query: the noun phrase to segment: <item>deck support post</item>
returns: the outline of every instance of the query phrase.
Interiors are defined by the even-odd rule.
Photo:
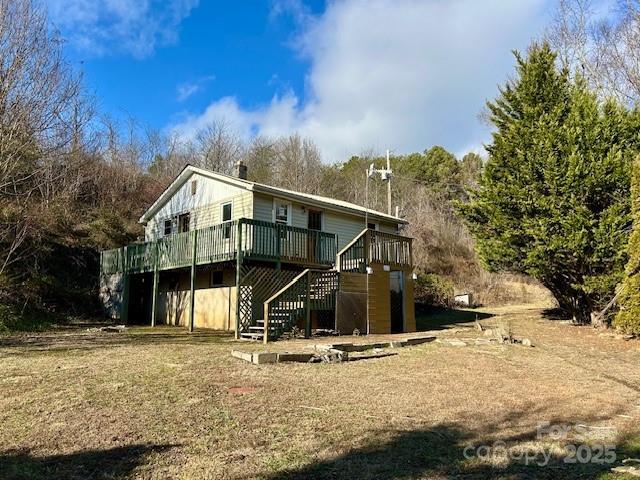
[[[239,219],[237,223],[237,229],[236,268],[236,310],[235,333],[235,338],[236,340],[240,339],[240,295],[241,269],[243,260],[242,243],[242,227],[243,219]]]
[[[306,315],[305,322],[305,338],[311,338],[311,306],[310,291],[311,275],[311,271],[308,271],[306,277],[306,296],[305,317]]]
[[[157,240],[154,244],[154,260],[153,279],[152,298],[151,321],[151,327],[155,327],[157,322],[157,301],[159,282],[158,250],[158,243]]]
[[[190,276],[190,295],[189,318],[189,324],[188,328],[190,333],[194,331],[194,320],[195,298],[195,287],[196,269],[197,247],[197,230],[194,230],[192,234],[192,256]]]
[[[123,249],[123,287],[121,303],[120,319],[123,324],[128,324],[129,303],[130,291],[130,277],[128,271],[127,247],[125,246]]]
[[[276,224],[276,269],[279,270],[281,269],[281,228],[280,224]]]

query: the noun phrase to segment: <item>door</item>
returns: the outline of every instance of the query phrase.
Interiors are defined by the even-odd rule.
[[[404,280],[402,271],[392,271],[389,273],[390,293],[390,309],[391,329],[391,333],[400,333],[405,330],[404,325]]]
[[[319,256],[318,253],[320,246],[318,235],[314,233],[322,230],[322,211],[310,210],[308,212],[308,230],[310,230],[308,237],[308,258],[311,263],[315,263]]]

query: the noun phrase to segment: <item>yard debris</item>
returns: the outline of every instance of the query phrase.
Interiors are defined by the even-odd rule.
[[[346,342],[327,344],[317,344],[311,347],[315,352],[244,352],[237,350],[231,350],[231,356],[255,364],[261,364],[285,362],[312,363],[338,363],[350,361],[379,358],[396,355],[396,352],[388,352],[384,350],[390,347],[394,349],[426,343],[436,340],[436,336],[413,337],[402,341],[367,343],[357,344]]]
[[[108,325],[108,326],[88,328],[87,331],[90,332],[103,332],[118,333],[122,333],[124,332],[129,328],[125,325]]]
[[[620,467],[615,467],[610,470],[615,473],[627,474],[636,477],[640,477],[640,468],[632,466],[618,466]]]

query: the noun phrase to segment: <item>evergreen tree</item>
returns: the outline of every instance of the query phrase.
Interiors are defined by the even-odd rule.
[[[628,246],[629,260],[626,267],[626,276],[622,284],[619,292],[618,301],[620,308],[614,320],[614,326],[625,333],[640,335],[640,157],[637,157],[634,163],[631,183],[631,197],[633,221],[633,229],[630,237]]]
[[[481,181],[480,189],[461,210],[476,240],[479,257],[489,269],[524,273],[539,279],[554,295],[561,309],[579,322],[589,322],[591,311],[609,299],[621,277],[626,259],[625,249],[629,220],[629,165],[638,144],[638,115],[611,102],[601,105],[580,79],[572,83],[567,71],[556,68],[556,55],[547,44],[533,44],[526,58],[516,53],[517,77],[501,89],[499,97],[488,105],[495,130],[492,143],[487,147],[489,157]]]

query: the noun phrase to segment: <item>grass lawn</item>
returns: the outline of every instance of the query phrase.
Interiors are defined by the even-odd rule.
[[[481,324],[509,323],[516,335],[531,338],[535,347],[475,344],[473,340],[483,335],[472,327],[476,313],[420,317],[421,325],[440,337],[463,339],[468,345],[461,348],[435,342],[398,350],[397,356],[340,364],[297,364],[251,365],[231,357],[230,349],[261,350],[261,345],[233,341],[228,335],[213,333],[188,334],[176,329],[135,328],[124,334],[72,330],[0,337],[0,479],[116,478],[197,479],[273,479],[536,478],[625,478],[610,473],[611,464],[565,464],[564,458],[574,445],[586,444],[594,453],[601,444],[614,444],[619,465],[627,457],[640,457],[640,341],[626,341],[543,317],[543,305],[482,309]],[[272,350],[296,350],[324,340],[276,342],[267,347]],[[567,428],[566,435],[537,437],[538,426],[544,423]],[[524,453],[550,456],[547,466],[525,465]],[[484,444],[492,448],[481,458],[469,454]]]

